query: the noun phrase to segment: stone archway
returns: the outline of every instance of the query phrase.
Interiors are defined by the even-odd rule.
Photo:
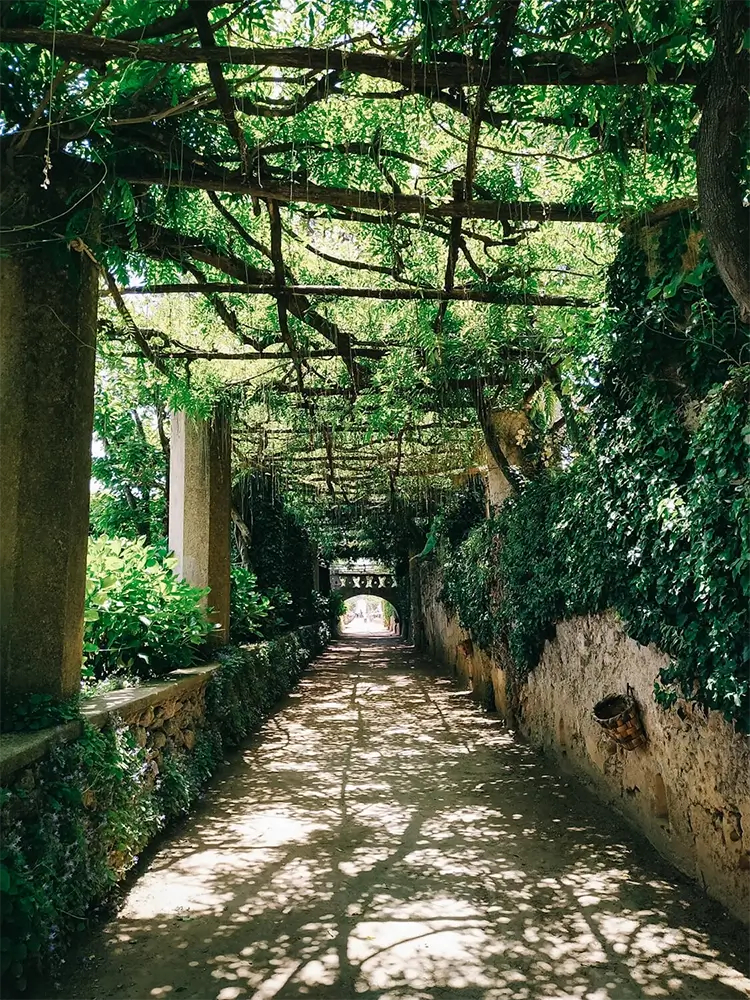
[[[391,571],[378,566],[356,569],[336,567],[331,567],[331,589],[338,591],[344,600],[360,596],[370,596],[382,599],[393,606],[400,622],[404,622],[404,615],[397,586],[395,574]]]

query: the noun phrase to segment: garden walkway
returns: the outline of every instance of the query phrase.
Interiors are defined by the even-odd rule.
[[[565,778],[396,639],[346,636],[321,657],[291,699],[220,775],[197,813],[161,845],[130,889],[120,915],[89,941],[61,995],[78,1000],[165,998],[176,1000],[270,1000],[274,998],[416,1000],[465,1000],[676,997],[692,1000],[747,997],[746,938],[735,924],[571,780]]]

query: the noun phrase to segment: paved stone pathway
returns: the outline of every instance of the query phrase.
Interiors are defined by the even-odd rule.
[[[134,883],[119,916],[90,940],[62,994],[72,1000],[165,998],[187,1000],[318,1000],[512,1000],[675,997],[693,1000],[747,997],[747,940],[742,930],[572,780],[565,778],[396,639],[345,637],[322,656],[287,703],[221,774],[196,814],[160,848]]]

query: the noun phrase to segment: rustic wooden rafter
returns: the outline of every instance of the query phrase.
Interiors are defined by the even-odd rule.
[[[155,295],[218,292],[248,295],[291,296],[342,298],[357,298],[386,301],[467,301],[481,303],[524,306],[564,308],[592,308],[596,304],[589,299],[577,296],[498,291],[461,287],[454,287],[449,290],[434,288],[388,288],[354,287],[331,285],[287,285],[282,289],[270,282],[260,284],[224,282],[206,282],[203,286],[188,282],[130,286],[121,289],[121,295],[132,295],[150,294]]]
[[[174,188],[243,194],[266,200],[270,199],[288,204],[295,203],[318,204],[360,210],[384,212],[390,215],[414,215],[436,219],[461,218],[499,222],[528,223],[562,222],[595,223],[603,221],[601,213],[589,206],[558,203],[516,202],[480,199],[471,200],[429,198],[425,196],[332,187],[308,183],[262,184],[252,179],[247,180],[236,174],[224,173],[216,175],[191,171],[182,174],[171,172],[161,174],[123,169],[120,178],[133,184],[146,186],[163,185]]]
[[[4,44],[35,45],[82,64],[97,66],[114,59],[190,65],[216,63],[232,66],[260,66],[354,73],[399,84],[407,88],[424,79],[442,88],[486,85],[490,87],[507,86],[631,86],[649,83],[696,85],[701,71],[700,65],[667,63],[661,69],[650,65],[647,58],[631,47],[603,55],[589,62],[562,51],[533,52],[509,62],[494,63],[468,57],[455,60],[416,61],[388,54],[354,51],[341,48],[237,46],[196,46],[185,43],[157,43],[24,27],[4,30]]]

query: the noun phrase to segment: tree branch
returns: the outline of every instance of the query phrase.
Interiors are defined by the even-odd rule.
[[[226,127],[237,145],[240,154],[241,172],[246,177],[249,170],[248,152],[244,134],[240,127],[235,114],[234,102],[219,62],[208,62],[208,71]],[[210,49],[215,47],[214,34],[209,21],[208,14],[209,6],[202,0],[188,0],[188,7],[194,19],[202,49]]]
[[[698,82],[699,66],[666,64],[659,70],[635,58],[630,48],[621,55],[616,51],[587,63],[568,53],[552,51],[521,56],[512,65],[495,65],[468,57],[453,61],[420,62],[388,55],[348,51],[343,49],[302,47],[282,48],[228,46],[196,47],[185,44],[153,43],[31,28],[9,28],[4,31],[4,43],[37,45],[84,64],[97,65],[112,59],[136,60],[172,64],[204,64],[253,65],[355,73],[387,80],[411,89],[421,80],[429,80],[441,88],[476,86],[486,83],[490,87],[509,85],[594,85],[619,86],[652,83],[693,85]]]
[[[699,213],[714,262],[728,290],[737,304],[742,321],[750,324],[750,212],[743,202],[745,194],[742,173],[750,124],[748,117],[748,89],[750,85],[750,52],[742,46],[745,32],[750,30],[750,8],[747,3],[723,1],[716,4],[717,28],[714,55],[708,74],[707,86],[698,134],[696,157]]]
[[[592,308],[597,304],[588,299],[572,296],[529,294],[458,287],[449,290],[434,288],[365,288],[329,285],[286,285],[282,292],[272,281],[261,283],[206,282],[202,287],[192,283],[155,284],[147,286],[132,286],[121,289],[121,295],[148,294],[172,294],[218,292],[258,295],[321,296],[330,297],[374,299],[384,301],[468,301],[508,305],[565,308]]]

